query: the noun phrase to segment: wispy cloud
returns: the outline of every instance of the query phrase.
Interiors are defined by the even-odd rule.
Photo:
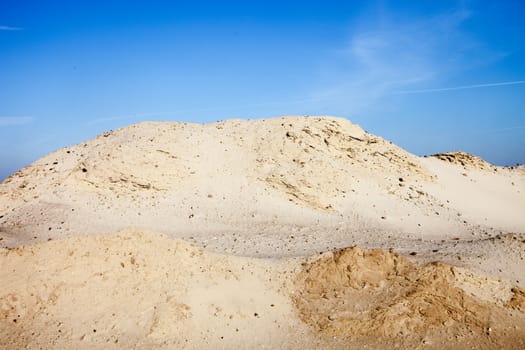
[[[31,123],[34,119],[32,117],[22,116],[12,117],[7,116],[5,117],[0,117],[0,127],[12,126],[23,125]]]
[[[19,27],[14,27],[10,26],[0,25],[0,31],[19,31],[24,29]]]
[[[449,77],[456,76],[467,69],[488,64],[503,57],[501,53],[492,51],[483,44],[462,30],[462,25],[471,15],[468,10],[457,11],[421,18],[396,20],[383,12],[381,18],[369,17],[362,20],[360,26],[352,29],[347,46],[335,54],[322,70],[321,87],[312,92],[312,98],[329,101],[333,106],[338,104],[349,106],[351,113],[361,112],[375,105],[378,99],[396,92],[409,93],[421,92],[428,89],[416,89],[416,87],[435,85]]]
[[[512,81],[492,83],[487,83],[470,85],[450,87],[438,88],[425,89],[409,90],[402,90],[394,93],[397,94],[415,94],[422,93],[441,92],[457,90],[472,89],[491,87],[497,87],[501,86],[512,85],[525,84],[525,80],[519,80],[517,81]]]

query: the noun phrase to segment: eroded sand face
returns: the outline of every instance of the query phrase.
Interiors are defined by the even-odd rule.
[[[525,174],[522,167],[495,167],[474,156],[457,152],[423,158],[415,156],[341,118],[290,117],[251,121],[234,120],[204,125],[184,123],[142,123],[104,134],[93,140],[52,153],[0,184],[0,268],[0,344],[2,348],[226,348],[392,348],[524,348],[525,228]]]

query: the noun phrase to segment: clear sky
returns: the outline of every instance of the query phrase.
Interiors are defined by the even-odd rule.
[[[344,117],[416,154],[422,155],[460,149],[480,156],[497,165],[514,165],[525,161],[525,1],[236,1],[52,1],[0,0],[0,179],[54,150],[89,139],[104,131],[144,120],[166,120],[206,122],[230,118],[259,118],[283,115],[334,115]]]

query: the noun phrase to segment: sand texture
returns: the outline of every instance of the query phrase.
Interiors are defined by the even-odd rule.
[[[464,348],[525,349],[525,172],[523,167],[497,167],[473,155],[458,151],[418,157],[340,117],[283,117],[261,120],[230,120],[208,124],[145,122],[105,133],[92,140],[56,151],[14,174],[0,185],[0,349],[128,348],[143,349],[267,348],[302,349],[391,348],[450,349]]]

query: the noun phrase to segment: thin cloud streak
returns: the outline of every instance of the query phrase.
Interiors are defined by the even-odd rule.
[[[525,80],[520,80],[518,81],[513,81],[493,83],[487,83],[470,85],[453,87],[427,89],[409,90],[405,90],[392,93],[394,94],[415,94],[422,93],[439,92],[459,90],[480,88],[491,87],[503,86],[512,85],[525,84]]]
[[[24,29],[19,27],[6,26],[0,25],[0,31],[19,31]]]

